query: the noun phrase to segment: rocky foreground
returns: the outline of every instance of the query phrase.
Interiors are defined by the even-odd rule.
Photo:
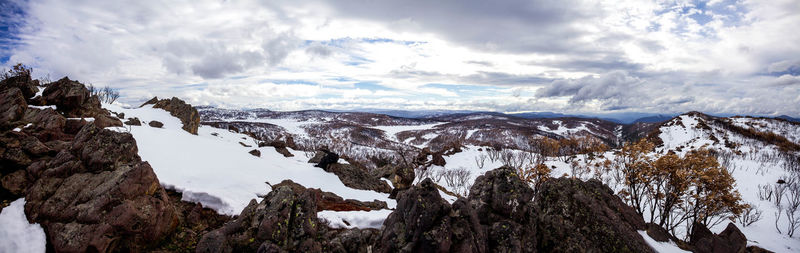
[[[564,178],[547,180],[536,192],[518,178],[510,168],[498,168],[478,178],[467,196],[450,204],[441,197],[434,183],[427,179],[415,185],[410,184],[409,170],[397,169],[383,173],[396,184],[392,194],[398,201],[396,209],[385,221],[381,229],[334,229],[318,219],[317,212],[323,210],[368,210],[384,208],[385,203],[366,203],[343,199],[334,194],[304,187],[289,180],[272,186],[272,191],[259,202],[254,199],[237,217],[222,216],[199,205],[180,201],[180,194],[163,189],[150,165],[138,156],[136,140],[121,127],[123,123],[136,124],[138,119],[126,119],[124,115],[114,115],[101,107],[99,100],[80,83],[65,78],[46,85],[39,95],[40,84],[27,74],[3,80],[0,86],[0,199],[4,205],[19,198],[26,198],[25,212],[29,221],[41,224],[45,231],[48,250],[58,252],[115,252],[119,251],[212,252],[592,252],[654,252],[638,231],[644,231],[658,241],[675,241],[683,248],[698,252],[740,252],[761,250],[746,247],[746,237],[732,225],[717,236],[706,229],[697,229],[689,242],[677,241],[657,226],[649,225],[607,187],[599,182]],[[181,120],[186,131],[197,134],[198,112],[178,98],[166,100],[155,99],[147,103],[166,110]],[[382,185],[363,180],[353,180],[353,186],[391,191]],[[346,166],[321,166],[337,175],[350,173]]]

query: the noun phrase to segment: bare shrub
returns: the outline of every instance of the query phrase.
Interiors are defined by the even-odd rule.
[[[744,227],[746,227],[760,220],[762,216],[762,211],[761,211],[756,207],[751,204],[747,204],[745,208],[743,209],[743,213],[738,218],[739,223]]]

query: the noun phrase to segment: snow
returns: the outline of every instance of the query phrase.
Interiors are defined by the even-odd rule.
[[[14,201],[0,212],[0,252],[45,252],[46,248],[46,239],[44,231],[40,225],[35,223],[31,225],[28,221],[24,212],[25,201],[23,197]]]
[[[661,253],[684,252],[691,252],[680,249],[673,241],[667,242],[659,242],[653,239],[644,231],[637,231],[643,238],[650,247],[657,252]]]
[[[33,108],[43,110],[49,108],[55,110],[56,110],[56,106],[54,105],[42,106],[28,105],[29,108]]]
[[[435,124],[413,125],[404,125],[382,126],[375,126],[370,128],[378,129],[384,131],[387,137],[391,138],[396,140],[396,135],[401,132],[432,129],[439,125],[443,123],[437,123]]]
[[[44,91],[46,87],[42,86],[39,86],[38,89],[39,89],[38,92],[32,97],[41,96],[42,96]]]
[[[318,212],[317,215],[319,219],[328,222],[330,227],[335,228],[348,228],[346,229],[355,228],[381,228],[384,221],[392,211],[384,209],[385,210],[361,211],[331,211],[327,210]]]
[[[561,121],[557,120],[553,121],[553,123],[559,126],[558,127],[558,128],[554,130],[546,126],[538,126],[537,128],[542,131],[552,133],[563,136],[567,136],[571,134],[574,134],[579,132],[584,131],[590,132],[591,131],[587,128],[585,123],[583,123],[579,126],[575,128],[569,128],[563,125]]]
[[[18,132],[19,132],[23,129],[19,128],[15,128],[11,131]]]
[[[140,108],[128,109],[112,104],[104,104],[104,108],[117,112],[123,112],[129,117],[137,117],[144,121],[157,120],[165,124],[162,129],[143,126],[128,126],[137,143],[140,157],[151,164],[162,185],[184,193],[183,200],[201,203],[223,214],[234,215],[239,214],[252,198],[266,194],[271,190],[265,182],[276,184],[288,179],[307,187],[335,193],[344,198],[364,201],[385,200],[392,209],[396,204],[395,200],[389,199],[388,194],[371,191],[353,189],[345,186],[336,175],[315,167],[302,159],[284,157],[271,147],[258,148],[262,154],[259,158],[247,153],[255,147],[244,147],[238,142],[253,143],[253,139],[249,136],[207,126],[199,126],[198,135],[193,135],[181,129],[182,125],[178,119],[161,109],[153,109],[151,105]],[[115,131],[128,131],[123,128],[108,128]],[[210,135],[217,132],[218,136]]]
[[[284,128],[289,133],[299,136],[303,136],[307,135],[304,127],[321,122],[315,121],[301,121],[296,119],[290,118],[279,118],[275,119],[267,118],[260,118],[256,119],[249,119],[243,121],[250,122],[267,123],[280,126]]]

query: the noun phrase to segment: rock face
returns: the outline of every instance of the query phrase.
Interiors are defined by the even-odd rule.
[[[543,184],[536,197],[535,210],[537,217],[537,231],[538,249],[547,251],[584,252],[594,250],[602,252],[654,252],[636,231],[647,229],[643,220],[631,207],[624,204],[620,198],[613,194],[612,190],[595,179],[584,182],[577,179],[559,178],[550,180]]]
[[[693,252],[704,253],[731,252],[745,252],[746,248],[747,240],[745,236],[733,223],[729,223],[725,230],[724,230],[718,235],[713,234],[705,225],[694,223],[689,243],[693,248]]]
[[[271,187],[276,188],[285,186],[289,187],[295,192],[302,192],[306,191],[310,192],[317,204],[317,211],[329,210],[336,211],[365,211],[385,209],[387,208],[387,204],[382,201],[375,200],[371,202],[366,202],[350,199],[345,199],[331,192],[325,192],[315,188],[306,188],[290,180],[285,180]]]
[[[160,108],[170,112],[171,115],[180,119],[183,125],[182,129],[188,132],[196,135],[200,124],[200,116],[196,109],[179,98],[174,97],[170,99],[159,100],[155,96],[154,98],[144,103],[142,106],[153,104],[153,108]]]
[[[340,164],[332,164],[327,167],[326,171],[333,173],[341,180],[343,184],[351,188],[366,190],[369,190],[386,193],[391,193],[392,191],[391,187],[384,181],[379,178],[372,175],[363,169],[350,164]]]
[[[29,220],[40,224],[44,227],[48,242],[48,250],[60,252],[105,252],[119,250],[144,251],[172,231],[176,222],[174,210],[150,165],[142,161],[137,154],[136,143],[131,135],[103,129],[108,126],[122,126],[121,122],[99,106],[99,100],[80,83],[64,78],[56,82],[49,84],[38,104],[43,105],[55,105],[55,110],[51,108],[40,109],[28,107],[25,98],[36,91],[35,82],[4,81],[0,83],[0,94],[3,98],[0,104],[0,197],[4,200],[26,197],[25,213]],[[76,118],[93,118],[96,120],[68,120],[63,115]],[[11,131],[15,126],[20,131]]]
[[[87,124],[76,137],[69,149],[61,151],[45,165],[46,169],[30,171],[39,178],[26,196],[26,211],[28,218],[41,224],[47,232],[48,240],[56,249],[75,252],[92,251],[106,252],[118,248],[138,248],[149,245],[171,231],[176,224],[175,213],[149,164],[141,161],[137,154],[136,144],[131,135],[100,129],[92,124]]]

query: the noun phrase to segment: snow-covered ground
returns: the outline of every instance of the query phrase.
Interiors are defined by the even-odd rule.
[[[20,198],[4,208],[0,214],[0,241],[0,252],[46,252],[46,237],[43,229],[38,223],[30,224],[27,219],[24,210],[25,200]]]
[[[441,124],[440,122],[435,124],[413,125],[404,125],[382,126],[375,126],[370,128],[378,129],[384,131],[386,136],[390,139],[397,140],[396,134],[405,131],[425,130],[428,129],[432,129]]]
[[[136,140],[140,156],[152,166],[163,186],[182,192],[184,200],[200,203],[221,213],[230,215],[239,214],[251,199],[267,194],[271,189],[265,182],[276,184],[287,178],[305,186],[335,193],[343,198],[365,201],[379,200],[386,201],[389,207],[393,208],[397,202],[388,198],[388,194],[371,191],[353,189],[345,186],[336,175],[324,171],[296,157],[285,158],[271,147],[258,148],[253,139],[245,135],[207,126],[199,126],[198,135],[193,135],[181,129],[181,122],[164,110],[154,109],[150,106],[128,109],[114,105],[104,104],[105,108],[112,111],[125,113],[126,117],[137,117],[144,122],[141,126],[129,126],[114,129],[118,131],[130,131]],[[153,128],[146,124],[154,119],[164,124],[163,128]],[[260,149],[261,157],[252,156],[247,152],[253,149]],[[239,142],[252,146],[246,147]]]

